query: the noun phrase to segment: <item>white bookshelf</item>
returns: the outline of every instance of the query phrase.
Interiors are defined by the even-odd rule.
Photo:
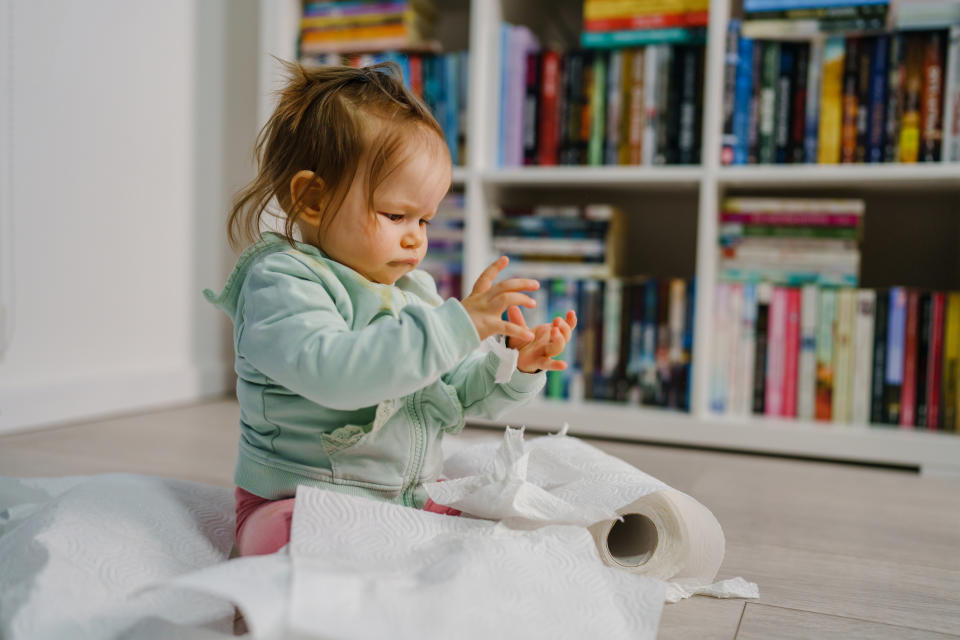
[[[440,38],[447,50],[470,48],[470,88],[467,117],[468,165],[454,169],[453,185],[466,195],[465,283],[470,283],[491,260],[490,213],[503,202],[543,198],[555,201],[602,202],[608,199],[639,203],[631,213],[640,225],[676,224],[676,247],[648,241],[648,252],[668,258],[675,253],[689,257],[697,283],[692,402],[690,414],[601,402],[565,402],[542,400],[512,412],[492,426],[525,425],[534,430],[553,431],[568,423],[571,433],[656,443],[916,467],[926,473],[960,476],[960,435],[898,429],[714,415],[707,408],[709,360],[713,345],[712,325],[713,293],[717,270],[717,220],[720,201],[729,193],[797,194],[815,196],[825,193],[863,197],[867,202],[867,245],[877,239],[873,257],[866,245],[864,261],[878,265],[870,272],[879,280],[904,275],[901,285],[960,288],[960,203],[960,164],[723,167],[719,163],[724,45],[731,0],[711,0],[704,93],[701,165],[656,167],[541,167],[501,168],[496,165],[499,88],[499,26],[502,21],[527,24],[547,43],[573,44],[580,26],[579,0],[436,0],[443,17]],[[296,0],[261,0],[260,122],[272,111],[271,91],[276,88],[277,66],[267,54],[293,58],[301,4]],[[914,244],[929,242],[931,250],[917,249],[918,260],[902,260],[882,253],[898,241],[896,228],[870,228],[873,210],[880,221],[903,220],[919,230]],[[927,204],[932,214],[910,210],[912,203]],[[942,282],[930,283],[924,279],[936,269]],[[642,252],[644,234],[640,233],[632,245]]]

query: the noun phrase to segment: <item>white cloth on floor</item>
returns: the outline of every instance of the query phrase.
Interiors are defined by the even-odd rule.
[[[170,590],[138,593],[143,586],[226,560],[233,543],[233,500],[230,490],[190,482],[131,474],[109,474],[93,476],[57,478],[22,478],[0,477],[0,637],[9,640],[120,638],[136,625],[153,617],[180,625],[204,625],[212,629],[232,631],[233,608],[219,599]]]

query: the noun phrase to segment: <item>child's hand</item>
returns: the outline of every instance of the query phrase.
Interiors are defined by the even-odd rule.
[[[482,341],[492,335],[501,334],[527,342],[534,340],[534,335],[524,324],[520,325],[502,319],[503,312],[512,305],[520,305],[530,308],[536,307],[536,301],[519,291],[539,289],[538,280],[514,278],[492,285],[495,278],[508,265],[508,257],[502,256],[485,270],[477,280],[470,295],[462,300],[462,304],[473,322]]]
[[[550,323],[541,324],[534,329],[534,338],[528,341],[509,339],[508,346],[519,349],[517,369],[526,373],[534,373],[540,370],[550,370],[559,371],[567,368],[567,362],[552,359],[561,353],[570,339],[573,330],[577,324],[577,319],[574,310],[569,310],[565,318],[557,317]],[[527,327],[518,306],[511,306],[508,311],[508,316],[512,324]]]

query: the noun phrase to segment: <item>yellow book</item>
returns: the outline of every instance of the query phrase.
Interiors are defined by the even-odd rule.
[[[353,27],[390,22],[395,22],[412,19],[414,15],[411,10],[397,12],[354,15],[335,15],[316,17],[303,17],[300,22],[301,30]]]
[[[307,44],[352,40],[366,40],[402,37],[410,35],[410,31],[407,24],[401,23],[395,23],[366,27],[350,28],[319,32],[308,32],[303,34],[302,43]]]
[[[841,146],[842,102],[845,45],[843,36],[826,38],[823,51],[822,86],[820,106],[820,118],[818,136],[818,163],[828,164],[839,163]]]
[[[672,14],[699,11],[705,11],[709,9],[709,0],[587,0],[584,4],[584,19],[589,20],[596,20],[654,14]]]
[[[953,292],[948,294],[944,325],[942,388],[943,418],[943,426],[945,431],[960,431],[960,370],[960,292]]]

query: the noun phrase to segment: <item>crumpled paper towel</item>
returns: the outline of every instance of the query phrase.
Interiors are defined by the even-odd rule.
[[[699,502],[624,462],[566,434],[566,427],[558,434],[523,442],[523,431],[508,428],[498,448],[490,442],[467,447],[448,458],[443,469],[448,481],[424,485],[432,500],[478,517],[502,520],[512,526],[527,528],[561,523],[588,527],[604,562],[610,566],[670,582],[665,597],[670,603],[698,593],[718,597],[759,597],[758,586],[738,578],[713,584],[724,557],[725,542],[722,530],[714,515]]]
[[[233,543],[233,500],[230,490],[183,481],[131,474],[109,474],[94,476],[58,478],[0,478],[0,636],[6,640],[116,638],[149,617],[164,619],[176,624],[202,625],[227,631],[232,630],[233,609],[220,600],[170,591],[139,594],[144,585],[226,560]]]

